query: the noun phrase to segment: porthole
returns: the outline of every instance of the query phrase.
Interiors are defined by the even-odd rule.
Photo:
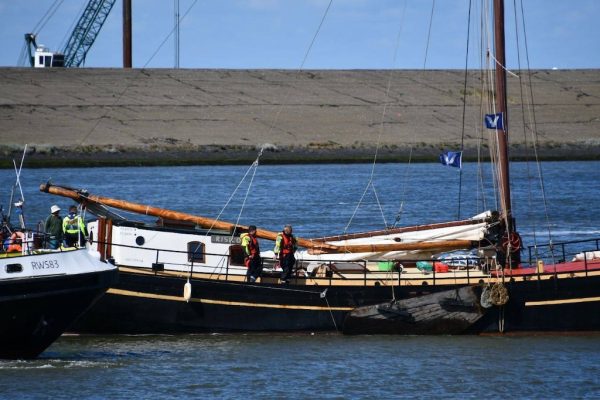
[[[135,242],[136,240],[136,244],[140,246],[144,245],[145,241],[145,238],[142,236],[137,236]]]

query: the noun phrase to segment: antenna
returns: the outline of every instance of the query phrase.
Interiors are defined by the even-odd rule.
[[[14,188],[18,186],[21,196],[20,200],[14,203],[14,205],[17,209],[17,212],[21,228],[25,230],[25,222],[23,212],[23,207],[25,200],[20,180],[20,176],[26,153],[27,147],[26,143],[23,153],[21,161],[19,168],[18,169],[14,158],[13,163],[16,175],[16,180],[15,184],[11,193],[11,198],[8,219],[10,219],[10,213],[12,210],[13,202]]]
[[[25,144],[25,145],[20,165],[18,169],[17,168],[15,160],[13,158],[13,163],[15,170],[16,175],[16,179],[15,186],[18,186],[20,191],[21,197],[21,203],[24,203],[25,200],[20,180],[20,176],[26,153],[27,148],[27,144]]]
[[[174,0],[174,21],[175,25],[174,29],[175,33],[174,38],[175,44],[174,42],[175,58],[175,68],[179,70],[180,48],[180,27],[179,0]]]

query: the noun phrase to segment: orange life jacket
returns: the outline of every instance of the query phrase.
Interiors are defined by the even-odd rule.
[[[256,237],[249,235],[250,241],[248,244],[248,247],[250,252],[250,256],[254,257],[255,256],[259,254],[259,244],[257,239],[256,238]]]
[[[11,236],[10,238],[9,245],[7,248],[7,252],[21,252],[22,250],[22,242],[25,238],[25,236],[23,232],[14,232]]]
[[[282,240],[280,252],[285,255],[289,254],[294,252],[295,243],[295,239],[293,235],[294,234],[286,235],[283,231],[282,233]]]

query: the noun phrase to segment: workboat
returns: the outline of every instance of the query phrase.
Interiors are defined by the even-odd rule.
[[[117,279],[117,270],[113,265],[100,261],[97,252],[85,248],[49,250],[44,248],[44,235],[20,230],[18,244],[8,244],[12,247],[0,252],[0,358],[11,359],[28,359],[36,357],[55,341],[70,325],[98,300]]]
[[[97,195],[84,190],[46,183],[41,185],[40,191],[73,199],[99,218],[88,225],[92,249],[99,253],[101,260],[116,264],[119,270],[119,282],[72,328],[79,332],[104,333],[169,333],[233,331],[299,331],[336,330],[351,333],[446,334],[531,331],[579,331],[600,330],[600,240],[539,243],[525,247],[518,232],[511,205],[508,147],[508,119],[504,46],[504,6],[502,0],[493,0],[495,55],[487,54],[494,66],[485,76],[493,76],[485,93],[492,93],[486,123],[494,143],[490,145],[497,183],[499,211],[488,211],[466,219],[315,238],[298,238],[294,278],[282,281],[272,252],[263,252],[263,273],[256,282],[246,282],[246,270],[240,236],[249,228],[238,224]],[[278,233],[259,229],[256,237],[273,241]],[[140,215],[140,220],[122,217],[116,210],[123,210]],[[448,165],[455,163],[457,157],[446,155],[442,162]],[[141,221],[141,216],[156,217],[153,223]]]
[[[15,163],[16,181],[12,187],[7,215],[0,205],[0,359],[26,359],[35,358],[56,340],[79,317],[97,301],[118,278],[118,272],[115,266],[101,261],[98,252],[89,248],[65,247],[48,234],[37,230],[28,229],[25,222],[24,209],[25,200],[21,186],[20,177],[27,147],[25,146],[19,169]],[[15,226],[10,222],[13,209],[18,217],[18,222]],[[16,190],[21,193],[21,198],[13,203]],[[52,211],[57,213],[61,209],[54,205]]]

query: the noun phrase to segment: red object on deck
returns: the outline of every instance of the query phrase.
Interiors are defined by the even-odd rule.
[[[434,265],[436,274],[437,273],[445,273],[449,272],[449,267],[447,264],[440,262],[435,262]]]
[[[561,273],[576,272],[591,271],[596,271],[600,270],[600,260],[595,259],[587,261],[587,267],[585,261],[580,261],[564,262],[566,263],[544,265],[544,273],[547,274]],[[503,272],[504,276],[520,276],[537,275],[536,267],[528,267],[526,268],[520,268],[511,270],[506,268]],[[491,271],[492,276],[496,276],[501,275],[501,271]]]

